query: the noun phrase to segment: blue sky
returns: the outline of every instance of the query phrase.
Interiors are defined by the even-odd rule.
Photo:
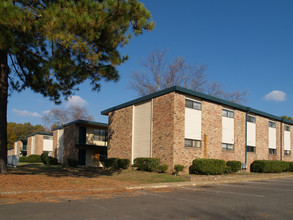
[[[101,111],[138,97],[135,91],[129,89],[129,76],[133,71],[142,69],[140,63],[153,49],[168,49],[170,59],[181,56],[191,63],[203,64],[207,66],[208,79],[216,81],[224,85],[225,91],[241,90],[249,92],[246,105],[278,116],[285,115],[293,117],[293,12],[293,1],[289,0],[191,0],[178,1],[172,0],[149,1],[144,0],[144,4],[150,10],[157,27],[151,32],[146,32],[142,35],[132,39],[127,47],[121,49],[121,54],[129,54],[129,60],[118,68],[121,77],[117,83],[111,82],[103,82],[100,93],[92,92],[88,82],[83,83],[80,87],[80,91],[75,93],[71,103],[77,102],[85,106],[96,121],[107,122],[107,117],[100,114]],[[29,122],[33,124],[42,124],[41,115],[53,108],[65,108],[69,103],[65,101],[62,105],[56,106],[47,98],[28,90],[21,93],[14,93],[9,97],[8,110],[8,121],[20,123]]]

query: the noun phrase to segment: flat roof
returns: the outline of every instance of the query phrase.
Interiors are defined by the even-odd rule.
[[[81,120],[77,120],[70,122],[61,126],[59,126],[53,129],[53,131],[58,130],[63,128],[74,124],[87,125],[99,126],[104,127],[108,127],[108,124],[104,123],[97,122],[93,121]]]
[[[285,122],[285,123],[293,125],[293,121],[277,116],[268,113],[249,107],[239,104],[235,103],[216,97],[208,95],[203,93],[188,89],[178,86],[174,86],[151,94],[150,94],[133,100],[116,106],[110,108],[102,111],[101,114],[104,115],[108,115],[109,113],[126,107],[142,102],[173,92],[176,92],[201,98],[202,100],[206,100],[214,103],[223,105],[249,113],[254,114],[275,120]]]

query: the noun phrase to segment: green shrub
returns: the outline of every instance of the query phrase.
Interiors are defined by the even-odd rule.
[[[237,171],[241,170],[241,162],[239,161],[227,161],[226,164],[227,167],[230,167],[231,171],[230,172],[232,173],[236,173]]]
[[[158,172],[163,173],[165,173],[168,169],[168,165],[166,164],[161,164],[160,166],[159,164],[158,171]]]
[[[48,164],[48,158],[49,160],[48,152],[43,152],[41,155],[41,159],[44,164]]]
[[[117,163],[118,167],[118,168],[123,169],[127,169],[130,165],[130,160],[128,159],[118,159]]]
[[[224,160],[214,159],[196,159],[194,160],[193,161],[193,169],[194,173],[199,174],[214,175],[223,174],[225,170],[226,164]]]
[[[69,167],[77,167],[79,162],[77,161],[79,160],[68,158],[67,161]]]
[[[160,159],[156,158],[146,158],[142,157],[140,158],[136,158],[134,161],[134,166],[138,167],[139,170],[147,171],[152,172],[157,172],[159,169],[160,163]]]
[[[48,164],[53,165],[57,165],[58,163],[58,159],[50,156],[49,158],[48,156],[47,162],[48,160]]]
[[[288,162],[289,166],[288,164],[288,172],[293,172],[293,162]]]
[[[118,158],[109,158],[105,160],[105,167],[108,168],[118,169],[119,168],[118,164],[118,160],[121,160]]]
[[[286,172],[290,170],[290,163],[285,161],[273,160],[256,160],[251,164],[250,169],[251,172],[266,173],[275,173]]]
[[[230,166],[226,166],[224,170],[224,173],[227,174],[233,173],[232,172],[232,168]]]
[[[174,166],[175,173],[177,176],[178,173],[183,171],[184,170],[184,166],[179,164],[178,164]]]
[[[29,155],[31,156],[21,157],[19,158],[19,162],[23,162],[34,163],[42,163],[42,160],[40,155]]]

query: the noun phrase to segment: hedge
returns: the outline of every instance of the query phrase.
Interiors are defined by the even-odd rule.
[[[49,156],[48,157],[48,152],[43,152],[41,155],[41,159],[44,164],[48,164],[48,160]]]
[[[158,172],[163,173],[165,173],[168,169],[168,165],[166,164],[161,164],[160,166],[159,164],[158,171]]]
[[[184,169],[184,165],[178,164],[174,166],[175,173],[177,176],[178,173],[183,171]]]
[[[130,165],[130,160],[128,159],[118,159],[117,163],[118,167],[118,168],[123,169],[127,169]]]
[[[251,164],[250,169],[251,172],[266,173],[277,173],[290,171],[290,167],[292,167],[291,163],[290,162],[275,160],[256,160]]]
[[[68,158],[67,161],[69,167],[77,167],[79,162],[77,161],[79,160]]]
[[[105,160],[105,167],[107,168],[111,168],[118,169],[118,162],[119,158],[109,158]]]
[[[36,163],[42,163],[42,160],[40,155],[29,155],[31,156],[21,157],[19,158],[19,162],[23,162]]]
[[[226,164],[224,160],[214,159],[194,159],[193,162],[192,169],[195,174],[199,174],[212,175],[224,174],[225,170]]]
[[[226,164],[227,167],[230,167],[231,171],[231,173],[235,173],[240,170],[241,170],[241,162],[239,161],[227,161]]]
[[[134,161],[134,166],[135,166],[140,170],[152,172],[155,172],[159,171],[160,161],[160,159],[156,158],[151,158],[139,157],[141,158],[136,158]]]

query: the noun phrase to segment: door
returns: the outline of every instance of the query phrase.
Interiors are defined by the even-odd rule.
[[[86,163],[86,150],[84,149],[79,149],[79,157],[78,162],[79,160],[79,165],[84,165],[85,167]]]

